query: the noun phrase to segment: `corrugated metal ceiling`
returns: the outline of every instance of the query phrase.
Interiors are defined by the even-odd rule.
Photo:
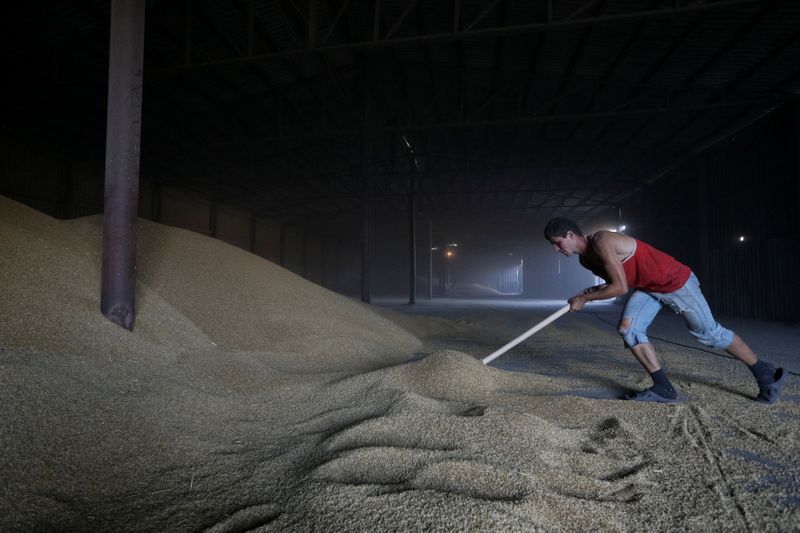
[[[147,2],[142,176],[155,181],[194,183],[201,189],[211,183],[222,199],[277,218],[312,219],[335,210],[341,227],[356,219],[360,203],[359,176],[363,169],[373,177],[375,195],[403,207],[412,161],[402,137],[413,140],[421,210],[431,214],[491,207],[518,222],[537,221],[557,212],[582,218],[616,206],[633,184],[639,184],[704,140],[729,130],[758,110],[797,95],[800,69],[800,3],[793,0],[560,0],[436,1],[390,0],[187,0]],[[5,125],[78,148],[103,140],[103,97],[107,75],[109,3],[100,0],[50,1],[5,8],[9,94],[4,101]],[[364,138],[373,144],[374,161],[366,166],[362,158]],[[309,21],[317,28],[310,39]]]

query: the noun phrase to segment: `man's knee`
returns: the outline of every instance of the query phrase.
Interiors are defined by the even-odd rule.
[[[626,347],[631,348],[641,343],[649,342],[645,331],[640,330],[633,325],[633,319],[625,317],[621,320],[618,327],[618,332],[622,337]]]
[[[715,327],[700,331],[691,331],[692,335],[694,335],[701,344],[718,349],[725,349],[729,347],[733,340],[733,332],[717,324]]]

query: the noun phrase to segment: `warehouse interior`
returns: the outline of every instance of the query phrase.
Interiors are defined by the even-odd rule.
[[[800,6],[794,0],[53,0],[2,7],[6,77],[0,127],[0,399],[7,408],[0,421],[0,530],[458,530],[655,529],[789,530],[800,521],[800,387],[797,380],[800,331]],[[563,317],[487,367],[480,359],[552,313],[583,288],[602,282],[571,257],[562,257],[542,236],[552,217],[571,217],[588,233],[607,229],[651,243],[692,268],[716,317],[790,377],[780,402],[767,407],[752,401],[757,388],[744,366],[694,340],[679,317],[662,310],[650,333],[682,399],[673,406],[618,401],[621,393],[651,384],[616,332],[624,298],[595,303]],[[124,157],[134,245],[135,322],[123,329],[101,314],[101,287],[105,291],[110,182]],[[128,68],[135,83],[120,90],[113,74]],[[115,104],[114,93],[132,99],[127,112]],[[138,42],[140,64],[125,55]]]

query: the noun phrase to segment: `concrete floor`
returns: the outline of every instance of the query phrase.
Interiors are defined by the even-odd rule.
[[[615,398],[649,383],[638,383],[647,375],[624,346],[615,329],[623,307],[619,302],[590,303],[582,312],[567,314],[532,337],[491,363],[495,367],[518,372],[531,372],[578,380],[578,387],[565,389],[561,394],[598,398]],[[404,314],[447,318],[460,325],[460,332],[426,338],[426,350],[450,349],[465,352],[477,358],[483,358],[530,328],[564,305],[563,301],[522,299],[516,296],[478,299],[436,298],[432,300],[419,299],[415,305],[407,305],[407,299],[395,298],[373,299],[373,305],[390,308]],[[648,333],[665,367],[670,374],[684,378],[691,369],[686,367],[686,362],[702,357],[703,367],[711,368],[716,376],[708,376],[709,380],[729,376],[741,378],[747,375],[746,369],[722,351],[708,348],[698,343],[686,328],[682,318],[664,308],[652,325]],[[795,380],[800,372],[800,326],[719,316],[720,323],[738,333],[760,357],[790,372]],[[612,380],[607,375],[575,375],[575,364],[594,364],[617,373]],[[785,390],[782,401],[800,403],[800,396]]]

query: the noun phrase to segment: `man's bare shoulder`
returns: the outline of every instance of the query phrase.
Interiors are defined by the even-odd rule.
[[[592,235],[592,240],[598,244],[603,243],[603,244],[619,242],[623,238],[625,238],[625,236],[621,234],[605,230],[599,230]]]
[[[618,233],[605,230],[600,230],[593,234],[592,240],[595,247],[599,250],[607,250],[612,251],[619,255],[627,256],[632,250],[635,245],[635,240],[631,237]]]

